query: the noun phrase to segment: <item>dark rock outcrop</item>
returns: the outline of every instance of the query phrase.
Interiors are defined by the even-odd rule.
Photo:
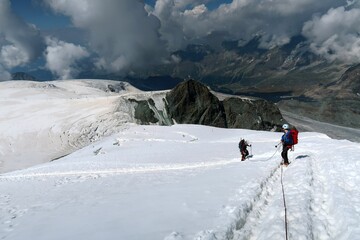
[[[278,108],[273,104],[267,101],[259,99],[257,100],[246,100],[234,97],[227,98],[221,101],[214,95],[210,91],[207,87],[200,83],[193,80],[189,80],[180,84],[166,95],[167,108],[168,116],[173,119],[178,123],[189,124],[200,124],[218,127],[243,128],[257,130],[279,130],[283,122],[282,116]]]
[[[178,123],[189,124],[199,124],[212,126],[219,127],[227,127],[226,122],[226,118],[224,109],[220,101],[211,93],[207,87],[199,83],[194,80],[188,80],[178,85],[166,95],[167,107],[168,115]]]
[[[132,99],[128,99],[131,101],[136,103],[134,117],[142,124],[146,125],[152,123],[156,123],[159,121],[156,117],[155,119],[155,114],[151,109],[149,105],[150,104],[154,106],[155,105],[152,99],[139,101]]]
[[[239,98],[232,97],[224,99],[223,103],[226,115],[227,122],[228,128],[237,128],[270,130],[276,128],[280,129],[282,122],[282,116],[278,108],[273,104],[267,101],[261,99],[253,100],[247,100]]]
[[[36,78],[33,76],[29,74],[22,72],[15,72],[17,73],[13,73],[12,76],[12,80],[25,80],[36,81]]]

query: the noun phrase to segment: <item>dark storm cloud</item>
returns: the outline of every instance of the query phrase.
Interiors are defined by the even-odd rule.
[[[161,62],[166,54],[165,43],[161,39],[158,31],[160,27],[160,22],[154,15],[149,15],[145,9],[143,1],[133,0],[105,0],[101,1],[93,0],[81,0],[77,1],[67,0],[60,1],[54,0],[48,0],[47,2],[55,11],[69,16],[76,27],[87,30],[90,35],[88,48],[96,52],[99,57],[96,61],[96,65],[98,68],[113,72],[123,72],[131,69]]]
[[[11,8],[11,3],[7,0],[1,0],[0,3],[0,78],[9,78],[10,76],[8,70],[14,67],[26,64],[31,61],[40,56],[45,48],[44,40],[35,26],[27,24],[20,18],[12,13]]]
[[[255,36],[260,37],[260,47],[270,48],[288,43],[291,37],[302,34],[311,42],[311,49],[315,52],[324,56],[330,60],[338,59],[351,62],[358,59],[358,52],[360,19],[357,15],[359,11],[359,1],[333,0],[320,1],[314,0],[235,0],[226,4],[221,4],[216,8],[210,10],[206,7],[208,3],[213,3],[213,0],[157,0],[154,6],[145,6],[144,1],[130,0],[108,0],[104,1],[86,0],[73,1],[69,0],[58,1],[54,0],[47,0],[48,4],[56,11],[71,17],[75,26],[86,30],[90,32],[89,48],[95,51],[99,57],[96,62],[96,66],[114,72],[125,71],[137,66],[145,66],[149,63],[158,63],[165,60],[168,55],[173,51],[186,47],[187,44],[196,42],[207,43],[218,43],[224,40],[241,40],[238,44],[244,44]]]
[[[191,8],[183,8],[184,4],[179,4],[179,2],[174,0],[158,0],[153,13],[161,20],[163,26],[161,30],[163,35],[172,36],[171,32],[175,30],[177,36],[181,30],[183,34],[182,39],[189,41],[205,37],[214,32],[224,32],[228,33],[227,37],[232,36],[233,39],[243,39],[248,40],[257,35],[262,37],[262,46],[269,48],[273,46],[285,44],[289,41],[290,37],[301,33],[304,23],[312,19],[313,15],[320,15],[324,14],[331,8],[335,8],[340,6],[347,5],[347,1],[331,0],[326,1],[304,0],[300,1],[296,0],[275,0],[271,1],[265,0],[233,0],[232,3],[220,5],[217,9],[211,11],[207,9],[205,3],[208,1],[195,1],[199,4]]]
[[[220,43],[224,40],[241,40],[238,44],[244,44],[255,36],[260,37],[261,47],[270,48],[288,43],[291,37],[300,34],[304,35],[310,43],[312,51],[325,57],[330,60],[340,60],[348,62],[359,62],[360,50],[360,5],[359,0],[350,1],[344,0],[271,0],[237,0],[214,7],[215,0],[157,0],[154,6],[145,5],[144,1],[138,0],[75,0],[43,0],[54,12],[68,16],[71,20],[74,28],[81,29],[83,40],[76,42],[51,36],[47,41],[48,46],[44,52],[44,42],[36,27],[27,24],[11,12],[11,7],[8,0],[1,0],[0,5],[0,47],[2,59],[0,63],[0,71],[3,77],[8,76],[8,70],[15,66],[27,63],[43,52],[47,62],[47,67],[61,78],[72,76],[78,72],[76,63],[86,58],[91,58],[97,68],[110,72],[121,74],[126,74],[134,70],[171,61],[170,56],[172,52],[185,47],[190,43]],[[208,4],[212,4],[211,10],[207,8]]]

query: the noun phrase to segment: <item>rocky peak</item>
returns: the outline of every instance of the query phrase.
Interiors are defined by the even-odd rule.
[[[166,95],[167,108],[168,116],[176,122],[186,124],[200,124],[218,127],[239,128],[244,128],[258,130],[266,130],[279,129],[283,122],[282,116],[278,108],[273,104],[264,100],[245,100],[239,97],[234,96],[220,101],[215,95],[211,93],[208,87],[194,80],[188,80],[178,85]]]
[[[196,124],[208,125],[212,126],[221,127],[226,127],[226,118],[225,114],[224,109],[221,103],[210,91],[206,86],[194,80],[188,80],[183,82],[178,85],[166,95],[167,109],[169,116],[179,123]]]

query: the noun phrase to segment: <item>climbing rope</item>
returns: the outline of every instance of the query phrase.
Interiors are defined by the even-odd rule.
[[[263,161],[268,161],[273,158],[280,148],[277,148],[280,146],[281,142],[275,146],[276,150],[274,153],[269,159]]]
[[[264,161],[268,161],[273,158],[278,151],[279,148],[277,148],[273,155],[268,159]]]
[[[285,226],[285,239],[288,240],[288,225],[287,214],[287,210],[285,194],[284,186],[283,181],[283,166],[281,166],[281,180],[282,192],[283,202],[285,214],[284,218]],[[261,160],[264,161],[268,161],[273,158],[278,151],[280,146],[281,142],[279,144],[275,146],[276,148],[276,150],[273,155],[269,158],[265,160]]]
[[[287,207],[286,205],[285,194],[283,180],[283,167],[281,167],[281,182],[282,188],[283,202],[285,213],[284,219],[285,225],[285,239],[288,240],[288,229],[287,212]]]
[[[285,226],[285,239],[288,240],[288,227],[287,214],[287,210],[285,194],[284,186],[283,181],[283,168],[281,165],[281,182],[282,190],[283,202],[285,214],[284,218]],[[276,147],[276,150],[273,155],[269,158],[265,160],[261,160],[264,161],[268,161],[273,158],[278,151],[279,150],[278,146],[279,147],[281,143],[280,143],[274,147]]]
[[[264,160],[249,160],[252,162],[265,162],[270,160],[274,157],[277,152],[278,152],[279,148],[277,148],[273,155],[270,157]],[[277,144],[276,148],[278,146]]]

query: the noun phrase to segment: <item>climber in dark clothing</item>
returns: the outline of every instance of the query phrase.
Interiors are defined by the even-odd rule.
[[[286,167],[287,166],[289,165],[288,154],[289,148],[290,150],[293,144],[292,135],[291,137],[290,129],[288,124],[284,124],[282,127],[284,134],[282,135],[281,142],[283,146],[283,148],[281,154],[281,155],[283,159],[283,163]]]
[[[252,145],[248,144],[248,142],[243,139],[241,139],[239,143],[239,148],[242,156],[241,161],[244,161],[245,159],[249,154],[248,149],[247,151],[247,146],[251,146]]]

